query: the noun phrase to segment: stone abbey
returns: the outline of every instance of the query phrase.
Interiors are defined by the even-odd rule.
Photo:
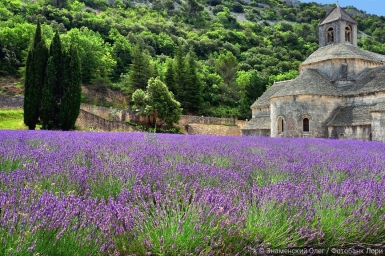
[[[252,118],[242,129],[242,135],[250,135],[280,137],[300,137],[354,139],[380,141],[385,141],[385,56],[357,48],[357,22],[344,10],[337,5],[319,24],[319,49],[310,55],[299,67],[299,76],[292,80],[276,82],[260,97],[251,106]]]

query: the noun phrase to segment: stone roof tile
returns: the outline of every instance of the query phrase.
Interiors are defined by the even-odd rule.
[[[385,102],[380,102],[382,103],[379,103],[374,107],[371,109],[371,112],[385,112]]]
[[[320,74],[317,70],[311,69],[307,69],[302,71],[302,72],[296,79],[292,80],[288,83],[283,88],[269,98],[281,97],[283,96],[302,95],[321,95],[340,96],[340,90],[335,86],[324,76]]]
[[[258,116],[254,117],[249,121],[246,123],[242,129],[243,130],[270,130],[271,128],[271,121],[270,116]]]
[[[322,25],[333,22],[333,21],[342,20],[350,22],[354,24],[357,24],[357,21],[356,21],[344,10],[338,5],[320,22],[319,26],[320,25]]]
[[[355,46],[348,44],[335,44],[321,47],[309,56],[301,65],[305,65],[318,62],[334,59],[361,59],[371,61],[380,62],[385,61],[385,56],[383,55],[363,50]]]
[[[340,108],[336,115],[331,122],[328,123],[328,126],[349,126],[366,125],[370,125],[371,123],[371,117],[370,112],[373,107],[374,106],[343,106],[345,107],[340,107]]]
[[[288,81],[284,81],[276,82],[268,89],[255,101],[251,107],[251,108],[255,107],[270,106],[269,99],[269,98],[280,90],[285,87],[285,85],[289,83],[289,82],[293,80],[286,80]]]
[[[346,88],[343,93],[345,95],[355,95],[373,93],[383,91],[385,91],[385,67],[379,67],[367,71],[360,76],[355,84]]]

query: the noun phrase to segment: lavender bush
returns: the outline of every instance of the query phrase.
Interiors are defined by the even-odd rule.
[[[33,254],[56,255],[169,255],[256,254],[265,248],[325,248],[330,246],[348,248],[364,246],[382,247],[385,243],[385,144],[372,142],[323,140],[319,139],[275,139],[259,137],[226,137],[192,136],[138,133],[88,133],[35,131],[0,131],[0,255],[29,255]]]

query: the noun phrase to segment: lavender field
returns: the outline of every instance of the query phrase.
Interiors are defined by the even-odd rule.
[[[170,135],[143,133],[92,133],[33,131],[0,131],[0,255],[205,255],[246,255],[261,254],[268,248],[324,248],[328,247],[357,248],[364,246],[382,248],[385,244],[385,143],[325,140],[319,139],[277,139],[258,137],[225,137]]]

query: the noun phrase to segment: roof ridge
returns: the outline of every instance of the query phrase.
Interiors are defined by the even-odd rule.
[[[378,67],[369,69],[367,69],[357,77],[356,81],[356,87],[362,87],[366,85],[375,78],[377,74],[379,69],[384,68],[382,67]]]
[[[275,84],[289,82],[295,80],[293,79],[288,79],[290,80],[275,81],[274,80],[273,86]]]
[[[332,119],[327,123],[327,126],[331,126],[332,123],[335,119],[337,115],[341,110],[344,106],[339,106],[333,117],[334,118],[330,118]]]
[[[310,55],[301,65],[306,65],[323,61],[334,59],[361,59],[370,61],[375,62],[385,61],[385,55],[380,54],[371,52],[349,44],[335,44],[331,45],[325,46],[319,48]]]

